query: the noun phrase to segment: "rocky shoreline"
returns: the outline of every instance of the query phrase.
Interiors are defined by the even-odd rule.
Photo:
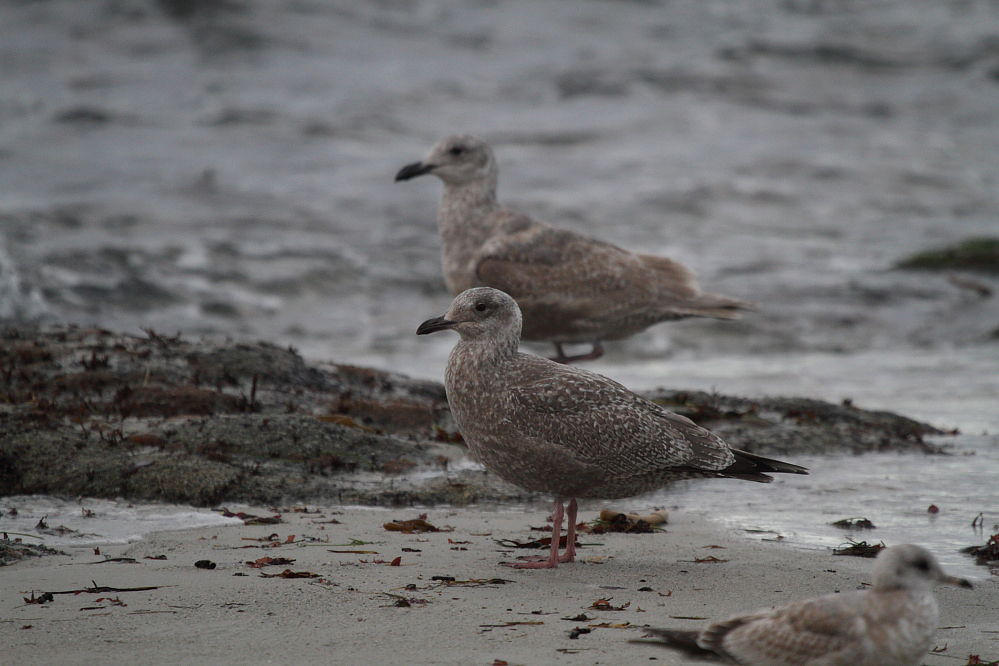
[[[11,327],[0,332],[0,494],[47,494],[177,502],[203,506],[236,501],[260,504],[305,500],[354,504],[421,505],[532,500],[533,496],[468,465],[464,445],[451,419],[442,385],[379,370],[334,363],[310,366],[296,351],[264,343],[200,341],[148,331],[139,336],[78,327]],[[771,397],[754,399],[660,388],[647,396],[719,433],[731,446],[763,454],[786,456],[894,450],[936,454],[944,451],[925,437],[944,433],[931,426],[891,413],[808,399]]]

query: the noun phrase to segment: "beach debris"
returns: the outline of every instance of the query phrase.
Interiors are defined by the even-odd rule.
[[[25,604],[43,604],[54,601],[53,593],[49,592],[45,592],[36,598],[33,590],[30,597],[23,597]]]
[[[999,660],[989,661],[984,660],[978,655],[969,655],[968,660],[964,666],[999,666]]]
[[[589,610],[604,611],[622,611],[627,609],[630,605],[630,601],[620,606],[612,606],[610,597],[609,599],[599,599],[593,602],[593,604],[588,608]]]
[[[259,537],[255,538],[251,537],[242,537],[241,540],[248,541],[254,541],[263,542],[267,544],[259,547],[274,547],[285,544],[289,544],[294,541],[295,535],[289,535],[282,540],[280,536],[276,533],[273,533],[264,537]],[[246,546],[250,548],[255,546]]]
[[[150,556],[144,556],[144,558],[142,559],[157,560],[167,560],[167,556],[160,554],[162,555]]]
[[[696,557],[692,560],[679,560],[682,562],[699,563],[697,564],[706,563],[724,563],[729,561],[729,560],[712,556],[707,556],[703,557]]]
[[[498,545],[508,548],[539,549],[550,549],[553,537],[544,537],[539,539],[535,539],[528,541],[519,541],[512,539],[494,539]],[[568,536],[563,534],[559,539],[559,548],[565,548],[567,544]],[[584,545],[575,540],[575,547],[581,547]]]
[[[259,577],[268,578],[301,579],[306,578],[319,578],[320,574],[307,571],[292,571],[288,568],[282,572],[275,574],[268,574],[261,572]]]
[[[20,539],[11,540],[9,536],[16,533],[8,533],[4,532],[4,539],[0,539],[0,566],[8,565],[28,557],[33,557],[45,555],[65,555],[66,553],[41,545],[22,543]],[[34,538],[39,538],[32,535],[25,535]]]
[[[85,564],[95,564],[116,563],[139,564],[135,558],[127,557],[105,557],[105,559],[93,562],[82,563]]]
[[[438,581],[442,583],[446,586],[471,586],[478,587],[490,585],[500,585],[516,581],[499,578],[477,579],[458,580],[451,576],[438,576],[431,577],[431,581]]]
[[[490,631],[495,628],[512,628],[520,626],[532,626],[543,625],[544,621],[508,621],[501,624],[483,624],[478,626],[484,631]]]
[[[624,513],[605,509],[600,512],[598,519],[590,523],[580,523],[577,527],[577,531],[593,534],[616,533],[633,533],[638,534],[658,532],[663,530],[658,526],[667,524],[668,515],[665,510],[656,511],[649,514],[642,515],[631,513]]]
[[[935,514],[939,513],[940,510],[936,505],[932,504],[928,507],[927,512],[930,514]]]
[[[973,520],[971,523],[971,527],[975,528],[976,527],[984,527],[984,513],[980,512]]]
[[[95,603],[107,602],[111,606],[128,606],[118,597],[103,597],[96,599]],[[90,606],[81,608],[78,610],[103,610],[107,608],[107,606]]]
[[[882,550],[887,548],[883,541],[876,544],[869,544],[865,541],[858,542],[848,538],[848,544],[845,544],[839,548],[833,550],[833,555],[841,555],[874,558]]]
[[[421,518],[400,521],[398,520],[383,524],[384,529],[391,531],[397,531],[406,534],[412,534],[418,532],[446,532],[453,531],[453,528],[438,528],[427,521],[424,514]]]
[[[124,588],[105,586],[99,586],[92,580],[93,587],[74,590],[62,591],[53,591],[45,593],[50,595],[63,594],[68,594],[77,595],[83,593],[111,593],[147,591],[154,590],[170,586],[147,586]]]
[[[575,627],[570,631],[568,635],[569,639],[578,639],[580,635],[592,633],[592,629],[585,627]]]
[[[430,602],[428,599],[424,599],[412,597],[407,597],[390,592],[382,592],[379,593],[394,598],[395,602],[391,606],[393,607],[408,608],[414,605],[424,605]]]
[[[846,518],[830,523],[832,526],[843,529],[874,529],[877,527],[869,519],[861,517],[855,517],[853,518]]]
[[[204,559],[202,560],[196,561],[194,566],[200,569],[204,569],[209,570],[215,569],[217,565],[210,560]]]
[[[292,559],[281,557],[267,557],[265,556],[253,561],[247,561],[246,564],[253,568],[261,568],[265,566],[287,566],[294,563],[296,559]]]
[[[90,536],[81,534],[78,530],[71,529],[61,525],[56,527],[51,527],[46,523],[47,515],[44,515],[38,522],[35,527],[35,530],[40,533],[51,536],[64,536],[68,535],[83,536]]]
[[[223,507],[219,510],[223,517],[231,517],[240,518],[247,525],[255,525],[276,524],[284,522],[280,514],[268,517],[263,517],[241,512],[230,512],[227,508]]]
[[[974,557],[977,564],[982,565],[994,565],[999,563],[999,532],[992,535],[984,545],[978,546],[972,546],[962,549],[961,552],[966,553]]]

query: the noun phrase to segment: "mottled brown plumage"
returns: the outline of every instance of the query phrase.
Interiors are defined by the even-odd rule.
[[[626,338],[656,323],[690,317],[738,318],[738,310],[752,308],[749,302],[701,292],[691,271],[668,258],[636,253],[572,231],[550,227],[500,205],[496,197],[498,171],[492,150],[483,140],[465,134],[443,137],[423,161],[402,167],[395,180],[407,180],[429,172],[445,183],[438,214],[438,226],[442,242],[442,265],[445,283],[453,295],[475,286],[492,286],[513,296],[523,312],[523,340],[554,342],[561,361],[596,358],[603,352],[599,341]],[[593,343],[594,352],[570,359],[561,352],[564,343]]]
[[[939,613],[933,591],[935,584],[942,583],[971,587],[969,581],[946,575],[932,554],[919,546],[904,544],[883,550],[876,560],[873,573],[874,581],[870,589],[827,595],[716,622],[699,631],[652,629],[645,630],[662,639],[666,644],[689,652],[714,654],[746,666],[914,666],[920,664],[937,629]]]
[[[517,304],[509,295],[492,288],[472,288],[456,297],[445,315],[422,323],[418,335],[451,328],[461,336],[449,357],[445,375],[445,386],[452,413],[473,455],[492,472],[517,486],[555,496],[556,516],[560,518],[562,502],[569,500],[570,536],[573,530],[576,498],[619,498],[648,493],[676,480],[699,477],[732,477],[768,483],[768,472],[807,473],[801,467],[730,449],[720,438],[686,418],[670,412],[603,376],[518,351],[521,317]]]

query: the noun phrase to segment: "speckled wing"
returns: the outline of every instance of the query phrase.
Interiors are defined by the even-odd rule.
[[[863,592],[851,592],[834,596],[830,595],[797,602],[776,610],[760,612],[713,624],[703,630],[698,641],[700,646],[732,657],[737,663],[754,664],[761,663],[797,666],[808,664],[863,666],[870,655],[866,636],[867,622],[859,611]],[[888,664],[888,655],[881,654],[881,658]]]
[[[556,338],[568,331],[581,335],[593,331],[610,338],[627,335],[658,321],[701,313],[697,299],[700,293],[692,273],[682,265],[665,258],[640,255],[580,234],[539,224],[526,217],[502,211],[495,214],[497,234],[484,244],[473,262],[476,278],[482,284],[502,290],[515,298],[524,313],[526,338]],[[614,330],[601,330],[611,324]]]
[[[567,450],[576,461],[600,466],[610,474],[625,477],[678,466],[689,466],[711,471],[723,469],[735,461],[732,452],[718,437],[683,417],[671,413],[607,378],[576,368],[555,364],[537,357],[521,354],[517,370],[508,388],[509,428],[526,437],[538,438]]]

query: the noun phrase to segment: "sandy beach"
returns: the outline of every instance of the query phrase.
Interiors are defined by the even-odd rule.
[[[647,1],[578,3],[303,0],[289,2],[51,1],[0,3],[0,492],[0,531],[11,528],[9,497],[79,497],[242,510],[282,522],[155,532],[125,545],[82,546],[0,567],[0,664],[691,664],[656,645],[630,643],[643,625],[682,627],[870,582],[871,560],[832,555],[830,521],[860,514],[878,523],[869,541],[920,543],[962,568],[960,549],[998,532],[999,269],[958,262],[913,270],[909,258],[995,237],[999,208],[999,4],[982,2]],[[500,565],[525,552],[499,543],[543,538],[550,505],[469,466],[440,382],[454,336],[416,337],[418,323],[444,312],[451,298],[441,278],[437,183],[394,184],[393,175],[453,131],[479,134],[497,150],[501,202],[551,224],[683,262],[706,290],[756,302],[759,310],[736,322],[682,321],[609,344],[607,356],[587,366],[707,426],[735,447],[809,466],[813,475],[742,491],[735,482],[694,498],[679,488],[612,506],[640,513],[664,503],[672,513],[664,533],[582,535],[581,561],[554,571],[520,571]],[[924,665],[954,666],[999,660],[999,575],[970,564],[975,589],[940,588],[941,627]],[[423,513],[442,531],[408,535],[382,527]],[[580,520],[592,521],[603,504],[581,506]],[[249,565],[269,556],[294,562]]]
[[[727,533],[682,511],[674,511],[663,533],[581,535],[581,561],[550,571],[523,571],[500,565],[529,550],[503,548],[498,540],[526,541],[544,537],[547,509],[539,505],[524,508],[429,509],[425,520],[442,531],[407,534],[384,529],[385,522],[419,518],[420,510],[306,506],[280,513],[283,522],[159,533],[128,545],[66,549],[67,555],[32,558],[1,570],[4,609],[0,618],[6,663],[32,664],[175,663],[492,664],[685,664],[690,659],[654,645],[634,644],[641,626],[698,627],[707,618],[717,618],[818,594],[855,589],[868,582],[871,560],[791,547],[771,535]],[[970,654],[992,659],[999,655],[999,585],[984,567],[974,590],[938,589],[942,625],[924,665],[966,664]],[[27,604],[21,598],[96,587],[103,588],[157,588],[138,591],[104,591],[53,595],[52,602]],[[295,560],[256,568],[247,564],[266,557]],[[583,506],[581,520],[595,520],[601,504]],[[272,507],[245,510],[261,516],[276,515]],[[638,501],[614,509],[649,509]],[[211,560],[215,569],[196,568],[199,560]],[[315,577],[282,578],[285,570]]]

